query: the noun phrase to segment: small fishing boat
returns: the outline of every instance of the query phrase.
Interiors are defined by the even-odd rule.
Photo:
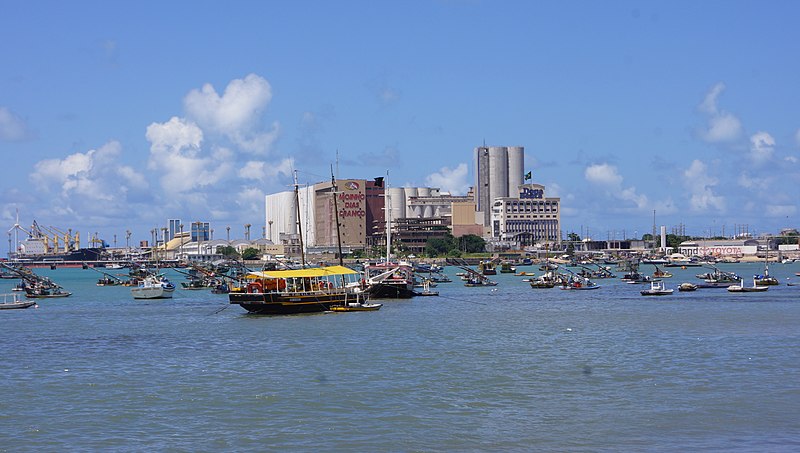
[[[667,289],[662,281],[655,281],[651,283],[650,288],[640,291],[642,296],[656,296],[671,295],[674,291],[671,289]]]
[[[565,290],[592,290],[600,288],[600,285],[598,285],[587,278],[575,277],[574,276],[564,281],[560,287],[560,289]]]
[[[681,283],[678,288],[678,290],[684,292],[695,291],[698,289],[698,285],[692,283],[686,282],[685,283]]]
[[[655,266],[655,270],[653,274],[653,277],[658,278],[670,278],[674,275],[670,273],[670,272],[662,270],[657,266]]]
[[[743,284],[743,280],[741,280],[739,285],[731,285],[726,289],[730,292],[763,292],[768,290],[770,286],[757,286],[755,280],[752,287],[745,287]]]
[[[155,299],[172,298],[175,287],[169,280],[161,275],[150,275],[139,282],[138,286],[131,288],[131,293],[134,299]]]
[[[478,268],[479,272],[484,275],[496,275],[497,273],[496,266],[494,262],[489,260],[479,262]]]
[[[345,303],[340,305],[333,305],[330,307],[330,311],[337,312],[345,312],[368,311],[376,311],[380,309],[383,304],[379,303],[373,303],[363,302],[359,300],[355,300],[357,301]]]
[[[17,293],[10,293],[8,294],[2,294],[2,302],[0,302],[0,310],[13,309],[23,309],[31,307],[37,307],[36,301],[22,300]]]

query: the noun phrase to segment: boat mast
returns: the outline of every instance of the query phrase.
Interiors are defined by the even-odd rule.
[[[297,176],[297,169],[294,172],[294,183],[295,199],[297,219],[297,225],[300,245],[301,257],[301,267],[305,269],[305,260],[301,221],[301,213],[299,201],[299,188]]]
[[[390,263],[391,247],[391,199],[389,195],[389,188],[388,175],[389,173],[387,169],[387,176],[385,180],[384,189],[385,191],[384,196],[385,202],[386,224],[386,264]]]
[[[332,187],[333,198],[334,204],[334,208],[336,227],[337,241],[339,260],[339,265],[343,267],[343,261],[341,241],[340,228],[337,199],[338,193],[334,176],[333,169],[333,165],[331,165]],[[338,149],[337,151],[337,166],[338,164]]]

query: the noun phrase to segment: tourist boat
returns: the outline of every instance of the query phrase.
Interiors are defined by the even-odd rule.
[[[755,280],[752,287],[745,287],[743,284],[743,280],[741,280],[739,285],[731,285],[726,289],[730,292],[761,292],[769,290],[769,286],[757,286]]]
[[[140,281],[137,287],[131,287],[131,292],[134,299],[155,299],[172,298],[175,287],[169,280],[161,275],[149,275]]]
[[[650,287],[651,288],[640,291],[642,296],[654,296],[671,295],[674,291],[671,289],[667,289],[662,281],[652,281]]]
[[[366,282],[360,279],[360,273],[343,266],[330,266],[304,269],[250,272],[244,276],[240,287],[232,288],[228,295],[230,304],[236,304],[253,314],[278,315],[322,312],[329,311],[334,306],[346,306],[350,303],[363,303]]]
[[[21,300],[17,293],[10,293],[6,294],[1,295],[3,299],[0,303],[0,310],[13,309],[23,309],[31,307],[36,307],[37,305],[35,301]]]

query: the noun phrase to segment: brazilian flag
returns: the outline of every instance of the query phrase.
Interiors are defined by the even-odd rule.
[[[532,178],[532,172],[530,171],[524,175],[524,179],[525,181],[533,179]]]

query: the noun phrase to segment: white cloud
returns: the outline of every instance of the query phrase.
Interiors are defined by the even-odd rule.
[[[706,141],[712,143],[721,143],[730,142],[736,140],[742,134],[742,125],[739,119],[731,113],[719,109],[717,105],[717,99],[724,90],[726,86],[722,83],[718,83],[709,91],[704,100],[698,107],[700,111],[708,115],[708,124],[706,129],[701,132],[701,137]]]
[[[290,158],[286,158],[277,163],[268,163],[264,161],[248,161],[238,172],[238,176],[244,179],[254,180],[265,183],[279,175],[291,176],[294,165],[294,159]]]
[[[742,172],[738,178],[737,183],[742,187],[747,189],[756,190],[760,190],[762,191],[768,189],[769,185],[769,180],[766,178],[762,178],[752,177],[746,172]]]
[[[199,188],[214,185],[232,172],[231,152],[223,148],[217,148],[211,156],[203,156],[201,150],[201,144],[203,140],[203,133],[197,125],[180,118],[174,117],[165,123],[153,123],[147,128],[146,137],[151,143],[151,152],[148,168],[162,173],[160,180],[162,186],[170,195],[187,194]]]
[[[713,188],[718,183],[717,179],[709,175],[707,171],[707,167],[701,160],[694,160],[688,169],[684,171],[684,185],[689,190],[690,196],[690,209],[697,212],[700,211],[716,210],[721,212],[725,210],[725,199],[714,194]]]
[[[203,128],[224,135],[243,150],[258,154],[266,154],[280,132],[279,123],[273,122],[271,131],[262,131],[258,121],[272,98],[271,87],[267,80],[255,74],[249,74],[243,79],[231,80],[221,97],[211,84],[206,84],[199,90],[191,90],[184,99],[184,105],[189,117],[194,120]]]
[[[639,209],[648,208],[648,199],[646,195],[638,194],[635,187],[623,188],[623,178],[618,172],[615,166],[604,163],[591,165],[585,169],[584,175],[586,180],[591,183],[605,188],[609,194],[618,199],[631,202]]]
[[[0,140],[7,141],[20,141],[29,138],[31,134],[25,121],[8,109],[4,107],[0,107]]]
[[[621,186],[623,179],[618,173],[616,167],[608,164],[597,164],[589,166],[585,170],[585,179],[589,182],[594,184],[610,186],[614,188]]]
[[[469,191],[470,184],[467,177],[468,173],[468,168],[466,163],[460,163],[455,168],[451,169],[447,167],[442,167],[439,172],[433,173],[426,177],[426,184],[430,187],[438,187],[444,192],[448,192],[454,195],[460,195],[465,194]]]
[[[769,133],[760,131],[751,136],[750,157],[755,163],[763,163],[771,159],[774,152],[775,140]]]
[[[85,153],[76,153],[61,159],[49,159],[40,161],[34,165],[34,171],[29,177],[39,191],[46,193],[56,192],[55,201],[63,213],[98,214],[108,214],[125,208],[130,194],[146,192],[149,188],[146,178],[131,167],[120,164],[122,151],[121,145],[114,140],[97,149],[90,150]]]

